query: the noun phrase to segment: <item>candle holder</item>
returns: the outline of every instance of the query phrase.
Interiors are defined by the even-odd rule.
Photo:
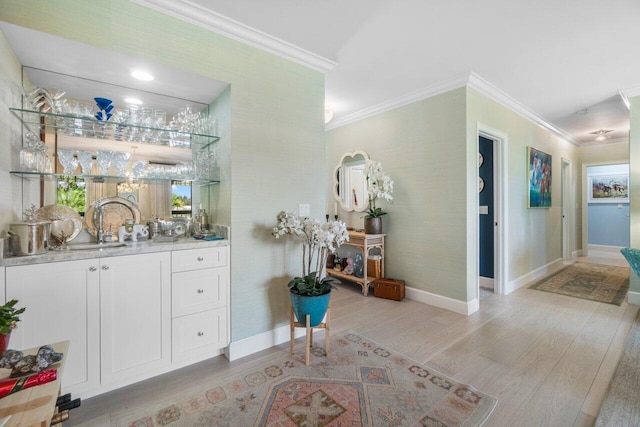
[[[338,218],[338,215],[336,214],[335,213],[334,218],[337,222]]]
[[[330,217],[329,213],[328,215],[327,213],[325,216],[326,220],[326,222],[328,222]]]

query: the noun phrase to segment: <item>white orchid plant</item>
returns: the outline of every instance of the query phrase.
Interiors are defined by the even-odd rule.
[[[373,218],[380,217],[387,214],[380,207],[376,207],[376,201],[378,198],[387,200],[388,202],[392,202],[393,200],[392,192],[394,183],[389,174],[385,173],[380,162],[369,160],[367,160],[364,170],[367,184],[367,191],[369,199],[369,206],[366,217],[369,218]]]
[[[350,239],[345,223],[341,221],[329,221],[322,223],[314,219],[301,218],[292,213],[283,211],[277,215],[278,224],[272,229],[272,235],[276,238],[287,235],[292,235],[302,243],[303,252],[302,263],[302,277],[296,277],[289,282],[288,286],[292,293],[309,296],[314,296],[326,294],[333,288],[333,283],[340,283],[337,279],[330,277],[322,277],[329,253],[335,253],[336,249]]]

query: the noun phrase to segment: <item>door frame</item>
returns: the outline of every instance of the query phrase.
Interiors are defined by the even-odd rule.
[[[565,260],[569,260],[573,259],[571,241],[573,225],[574,222],[572,212],[573,201],[571,187],[571,179],[572,165],[571,161],[563,157],[561,160],[561,192],[562,238],[562,258]]]
[[[478,140],[480,136],[490,139],[494,142],[494,219],[497,224],[494,228],[494,293],[501,294],[506,294],[508,275],[508,242],[507,238],[508,222],[508,186],[508,164],[507,160],[508,134],[478,121],[475,141],[476,153],[478,152]],[[476,201],[474,209],[476,217],[476,234],[475,238],[476,248],[475,266],[476,288],[478,300],[480,295],[479,282],[479,196],[476,188]],[[476,155],[476,175],[478,174],[477,159]],[[476,176],[476,186],[478,181]]]

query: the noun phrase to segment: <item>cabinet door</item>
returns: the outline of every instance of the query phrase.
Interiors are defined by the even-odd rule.
[[[6,267],[6,298],[19,300],[18,307],[26,307],[17,328],[11,333],[10,348],[21,349],[36,347],[61,341],[70,341],[69,349],[62,378],[63,391],[76,394],[99,386],[99,277],[97,259],[10,267]]]
[[[170,267],[171,258],[169,252],[107,258],[101,260],[100,273],[101,333],[101,363],[102,383],[106,384],[119,381],[130,383],[138,379],[146,378],[152,373],[169,364],[171,360]]]

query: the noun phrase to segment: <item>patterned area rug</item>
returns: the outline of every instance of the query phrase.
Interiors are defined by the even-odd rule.
[[[620,305],[624,300],[629,288],[629,268],[589,263],[577,262],[529,286],[533,289],[601,302]]]
[[[480,426],[495,407],[497,400],[470,387],[461,384],[353,332],[348,332],[332,338],[330,355],[326,356],[323,348],[313,347],[311,364],[305,367],[303,346],[297,343],[295,356],[289,356],[286,352],[261,366],[210,385],[196,393],[188,396],[176,395],[175,400],[121,419],[112,419],[113,425],[132,427],[171,426],[298,426],[302,427],[343,426]]]

